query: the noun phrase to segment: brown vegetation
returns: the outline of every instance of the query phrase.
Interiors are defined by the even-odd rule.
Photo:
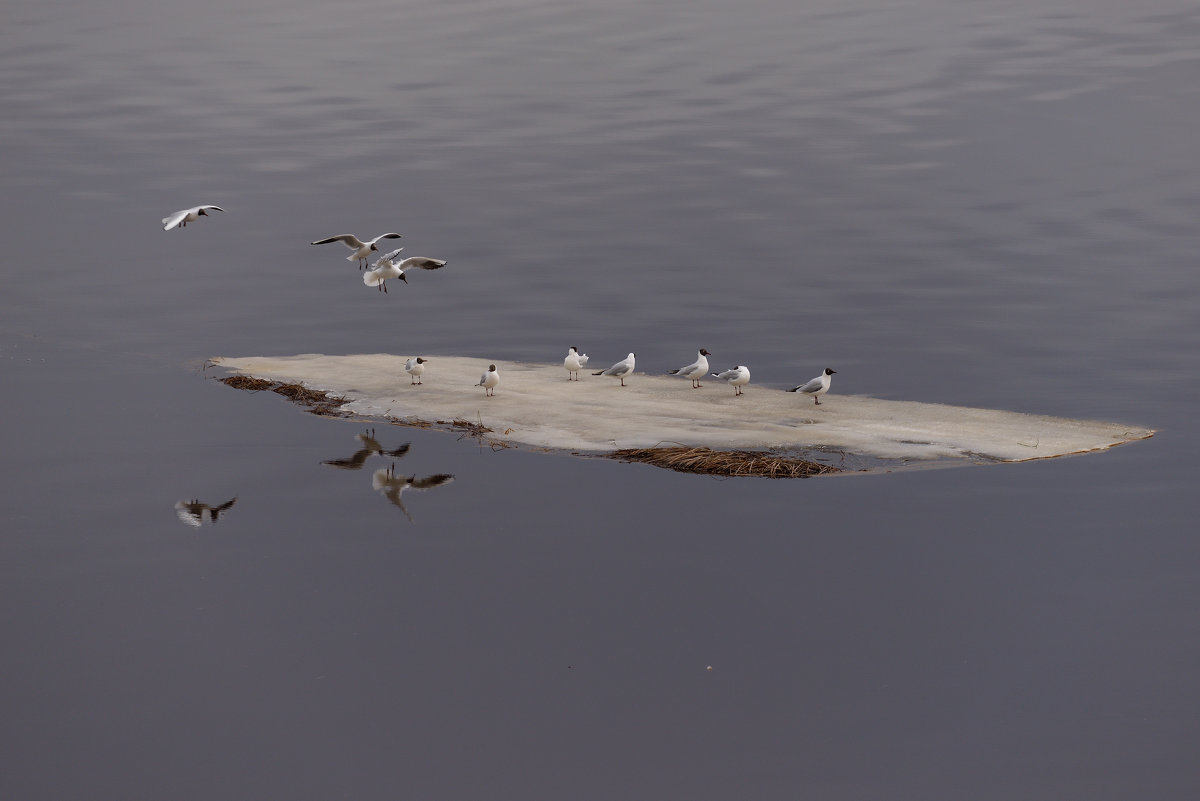
[[[676,446],[635,449],[623,449],[610,453],[607,457],[629,462],[638,462],[683,472],[728,476],[753,476],[773,478],[795,478],[842,472],[839,468],[802,459],[779,456],[766,452],[744,451],[724,451],[698,447]]]
[[[331,396],[327,392],[310,389],[298,383],[288,383],[276,382],[245,375],[235,375],[219,379],[223,383],[234,388],[250,391],[272,390],[299,405],[310,407],[310,413],[325,416],[337,416],[341,414],[340,407],[349,400],[341,396]]]

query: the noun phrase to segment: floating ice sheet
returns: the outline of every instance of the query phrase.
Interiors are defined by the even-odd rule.
[[[516,363],[455,356],[429,356],[422,385],[411,385],[401,357],[383,354],[337,356],[306,354],[287,357],[216,358],[212,361],[238,374],[303,385],[351,399],[341,408],[360,416],[431,422],[459,419],[479,423],[493,430],[489,438],[501,442],[581,452],[611,452],[619,449],[679,445],[726,449],[832,450],[890,460],[954,459],[1020,461],[1094,451],[1154,435],[1152,430],[1125,424],[1076,420],[1002,411],[841,395],[834,389],[817,407],[809,397],[751,383],[740,397],[716,378],[707,380],[703,389],[692,389],[689,380],[635,373],[622,388],[617,380],[584,373],[583,381],[571,382],[561,364]],[[502,381],[490,399],[476,384],[490,363],[496,363]]]

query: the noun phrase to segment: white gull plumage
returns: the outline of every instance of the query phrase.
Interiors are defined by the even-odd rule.
[[[735,391],[735,396],[743,394],[741,387],[749,383],[750,379],[750,369],[744,365],[740,365],[735,368],[712,374],[715,377],[734,387]]]
[[[393,278],[398,278],[407,283],[405,273],[408,269],[417,268],[427,270],[438,269],[446,265],[448,261],[424,257],[415,256],[399,260],[398,256],[405,248],[398,248],[383,256],[375,262],[372,269],[366,271],[363,275],[363,282],[369,286],[375,286],[387,293],[386,280]]]
[[[580,354],[576,346],[571,346],[564,360],[564,367],[569,373],[568,380],[579,380],[579,372],[586,366],[589,359],[588,354]]]
[[[208,216],[207,211],[219,211],[224,212],[224,209],[213,205],[202,205],[186,209],[181,210],[161,219],[164,225],[164,230],[169,230],[176,227],[186,227],[187,222],[194,222],[201,216]]]
[[[620,378],[621,386],[624,386],[624,379],[633,373],[636,361],[634,352],[630,352],[624,360],[618,362],[606,370],[596,372],[592,374],[597,376],[601,375]]]
[[[402,235],[390,232],[378,236],[373,239],[364,241],[352,234],[344,234],[317,240],[309,244],[317,245],[335,242],[341,242],[353,252],[347,257],[347,261],[358,261],[360,268],[364,266],[372,251],[378,251],[377,242],[382,239],[400,239]]]

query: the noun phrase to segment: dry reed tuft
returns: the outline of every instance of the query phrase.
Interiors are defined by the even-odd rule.
[[[237,389],[252,391],[259,391],[269,389],[299,405],[310,407],[310,413],[325,416],[336,416],[340,414],[339,408],[349,400],[340,396],[331,396],[326,392],[307,388],[297,383],[286,384],[244,375],[236,375],[219,379],[223,383]]]
[[[236,389],[251,391],[259,391],[269,389],[275,385],[271,381],[246,375],[234,375],[219,379],[221,382]]]
[[[842,472],[839,468],[802,459],[777,456],[765,452],[743,451],[724,451],[698,447],[677,446],[618,450],[606,456],[623,461],[644,463],[682,472],[728,476],[750,476],[774,478],[795,478]]]

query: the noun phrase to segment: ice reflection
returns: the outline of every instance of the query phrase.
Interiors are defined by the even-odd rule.
[[[403,494],[410,489],[425,490],[439,487],[454,481],[454,476],[449,474],[433,474],[418,479],[415,475],[409,476],[395,475],[395,462],[389,467],[376,470],[373,476],[372,483],[373,488],[383,494],[391,503],[399,508],[411,522],[415,522],[403,501]]]
[[[195,499],[178,501],[175,505],[177,515],[182,522],[192,527],[197,528],[201,527],[206,517],[210,524],[215,524],[222,513],[233,507],[237,500],[236,496],[221,504],[213,506]]]
[[[353,454],[346,458],[322,461],[322,464],[346,470],[357,470],[362,468],[368,458],[374,454],[396,458],[404,456],[410,448],[410,443],[405,443],[393,450],[385,450],[382,445],[375,437],[375,429],[367,429],[364,433],[356,435],[356,439],[361,443],[361,447]]]

